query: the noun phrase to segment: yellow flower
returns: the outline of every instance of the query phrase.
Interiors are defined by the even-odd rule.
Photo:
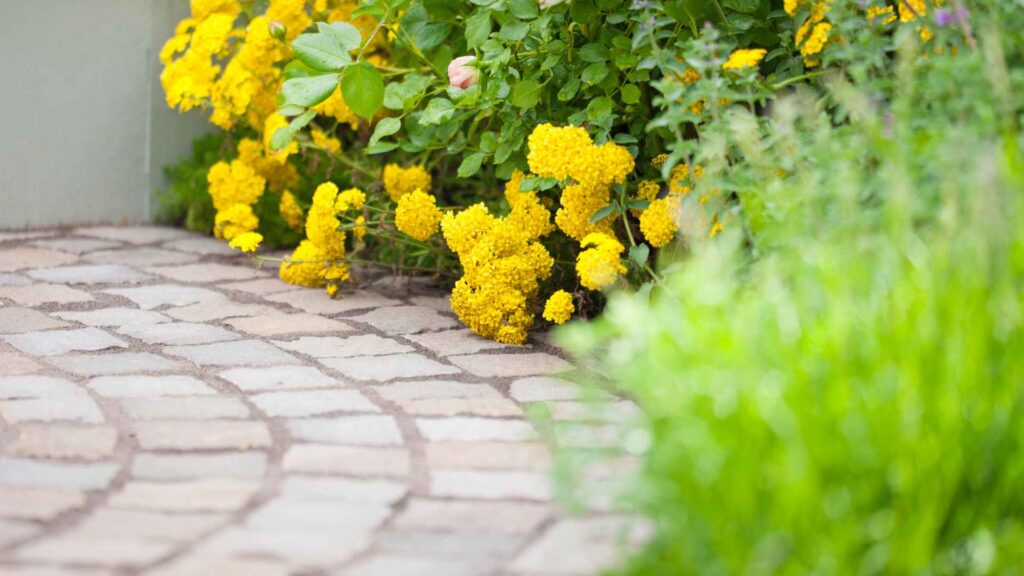
[[[663,153],[654,157],[651,161],[651,165],[655,168],[660,169],[665,163],[670,155]]]
[[[330,181],[322,184],[315,190],[311,207],[307,215],[306,224],[307,239],[316,245],[325,258],[333,260],[343,258],[345,253],[345,232],[337,230],[341,224],[337,217],[336,201],[338,194],[338,187]]]
[[[236,236],[230,241],[229,246],[247,253],[254,253],[264,238],[261,234],[254,232],[246,232]]]
[[[212,199],[215,209],[219,211],[236,204],[243,204],[250,205],[255,203],[263,193],[266,183],[265,179],[258,175],[252,166],[241,160],[236,159],[229,164],[223,161],[215,163],[207,173],[207,179],[209,186],[209,193]]]
[[[288,156],[298,151],[298,143],[293,140],[283,148],[276,150],[272,148],[271,142],[275,134],[279,129],[287,127],[289,123],[287,119],[280,114],[274,113],[267,117],[264,125],[263,140],[266,157],[283,164],[287,160]]]
[[[234,204],[216,213],[214,227],[215,237],[229,241],[242,234],[253,231],[259,226],[259,221],[251,207],[246,204]]]
[[[194,20],[200,21],[205,19],[214,14],[226,14],[236,16],[240,13],[241,7],[237,0],[190,0],[190,12]]]
[[[528,139],[529,150],[527,159],[531,171],[542,177],[552,177],[562,181],[570,176],[577,179],[580,171],[578,164],[583,157],[592,155],[593,141],[583,128],[574,126],[556,127],[550,124],[542,124],[535,127]]]
[[[709,238],[713,238],[719,233],[723,230],[723,226],[717,217],[716,217],[710,229],[709,234]]]
[[[822,22],[815,25],[806,41],[801,48],[801,54],[805,57],[816,54],[821,52],[828,40],[828,36],[831,29],[832,25],[826,22]]]
[[[640,229],[647,241],[654,247],[662,247],[668,244],[673,238],[678,230],[677,217],[681,198],[675,195],[655,200],[640,214]]]
[[[722,66],[723,70],[736,70],[754,67],[762,60],[767,53],[768,50],[761,48],[755,49],[738,49],[732,52],[727,60]]]
[[[899,14],[899,18],[901,22],[910,22],[927,15],[927,6],[925,0],[899,0],[898,6]]]
[[[867,19],[874,20],[877,18],[881,18],[881,24],[886,25],[894,22],[897,18],[894,14],[893,7],[888,5],[881,8],[877,6],[868,8],[866,15]]]
[[[301,231],[304,226],[304,213],[296,198],[291,192],[286,190],[282,195],[278,208],[282,217],[291,229],[297,231]]]
[[[316,146],[323,149],[334,156],[339,153],[341,149],[341,142],[336,138],[331,137],[327,135],[322,131],[314,128],[311,132],[312,140]]]
[[[442,217],[440,210],[436,206],[435,198],[419,189],[400,197],[395,213],[395,224],[399,230],[420,241],[425,241],[437,233]]]
[[[303,240],[290,257],[286,258],[279,269],[279,276],[286,283],[300,286],[315,287],[324,285],[323,271],[327,268],[324,256],[316,246],[310,240]]]
[[[216,78],[220,71],[220,67],[213,64],[209,58],[197,53],[187,52],[183,56],[167,65],[161,73],[160,80],[165,93],[168,107],[184,112],[200,106],[204,101],[210,97]]]
[[[643,180],[638,185],[635,197],[636,200],[643,200],[648,202],[648,205],[656,199],[661,190],[660,185],[656,182],[649,180]],[[644,209],[631,209],[631,213],[635,216],[638,217]]]
[[[189,50],[207,58],[223,55],[226,48],[228,39],[232,31],[236,16],[217,12],[198,24],[193,33]]]
[[[386,191],[393,201],[398,202],[403,196],[418,189],[428,193],[432,183],[431,176],[421,165],[415,165],[405,169],[395,164],[389,164],[384,167],[382,179]]]
[[[617,239],[610,235],[601,233],[593,233],[584,238],[580,246],[585,249],[578,255],[576,268],[582,285],[588,289],[600,290],[614,283],[620,275],[626,273],[626,268],[621,264],[620,257],[625,248]]]
[[[366,198],[365,193],[357,188],[352,188],[344,190],[338,194],[335,204],[336,211],[343,212],[353,209],[356,210],[361,210],[365,204]]]
[[[701,76],[699,72],[695,68],[689,67],[683,72],[681,78],[682,82],[686,85],[693,84],[700,80]]]
[[[557,324],[563,324],[569,320],[571,316],[575,311],[572,295],[563,290],[558,290],[550,296],[545,306],[543,314],[543,318]]]
[[[670,172],[669,181],[669,195],[685,195],[693,189],[687,183],[687,178],[690,174],[690,170],[688,164],[680,164],[673,167]],[[694,172],[694,177],[699,177],[703,172],[701,167],[695,167]]]

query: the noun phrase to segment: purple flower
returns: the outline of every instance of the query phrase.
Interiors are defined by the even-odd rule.
[[[947,26],[953,23],[955,17],[952,11],[944,9],[937,9],[935,13],[935,22],[938,26],[943,27]]]

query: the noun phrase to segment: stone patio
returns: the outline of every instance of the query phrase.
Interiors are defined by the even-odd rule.
[[[625,545],[645,538],[647,526],[611,512],[569,518],[552,500],[550,448],[523,413],[544,402],[556,420],[588,419],[575,386],[555,375],[572,368],[559,352],[540,340],[520,349],[482,340],[461,327],[438,291],[384,277],[337,301],[320,291],[290,287],[213,239],[160,227],[98,227],[57,231],[0,233],[0,574],[7,576],[108,576],[112,575],[227,576],[585,575],[614,563]],[[599,432],[579,441],[590,446]]]

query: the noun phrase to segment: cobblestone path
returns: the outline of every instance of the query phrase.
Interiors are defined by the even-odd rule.
[[[55,232],[0,233],[0,576],[98,576],[140,574],[174,576],[373,576],[552,575],[591,574],[616,559],[622,543],[642,538],[643,526],[611,513],[568,518],[551,500],[549,449],[523,414],[532,403],[546,402],[557,419],[581,413],[574,386],[552,375],[571,366],[544,343],[518,349],[480,340],[461,327],[437,293],[417,295],[386,277],[336,301],[320,291],[292,288],[212,239],[158,227],[104,227]]]

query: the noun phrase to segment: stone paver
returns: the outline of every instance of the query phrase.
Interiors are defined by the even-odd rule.
[[[106,265],[95,265],[73,266],[28,271],[28,276],[37,280],[58,284],[134,284],[150,279],[151,277],[130,267],[118,264],[110,264]]]
[[[556,374],[572,368],[542,337],[522,349],[479,339],[456,320],[444,295],[419,280],[379,278],[332,299],[322,291],[289,286],[215,239],[157,226],[105,226],[58,232],[0,233],[0,574],[15,576],[395,576],[433,574],[448,576],[561,576],[589,574],[619,559],[619,542],[638,543],[648,534],[628,518],[603,512],[569,520],[552,500],[552,452],[525,416],[531,404],[545,403],[562,442],[589,448],[620,445],[618,422],[637,414],[633,404],[619,401],[596,413],[584,402],[589,393]],[[621,469],[607,466],[593,481],[607,484],[621,480]]]
[[[402,354],[379,356],[364,356],[348,358],[328,358],[320,360],[323,364],[353,379],[364,381],[388,381],[400,378],[408,378],[456,374],[462,371],[458,368],[441,363],[421,354],[408,353]]]
[[[29,308],[12,306],[0,308],[0,334],[17,334],[65,327],[69,325]]]
[[[263,341],[257,340],[239,340],[202,345],[182,346],[172,346],[165,348],[164,352],[172,356],[181,357],[201,366],[274,366],[300,363],[298,359]]]
[[[97,351],[112,348],[128,348],[127,343],[99,329],[93,328],[85,328],[76,330],[53,330],[46,332],[35,332],[3,337],[5,340],[15,348],[25,353],[36,356],[51,356],[77,352]]]
[[[9,299],[21,305],[32,307],[48,304],[67,304],[94,301],[94,295],[78,289],[58,284],[33,284],[29,285],[0,286],[0,299]]]
[[[170,322],[170,319],[162,314],[155,312],[130,308],[113,307],[83,312],[57,312],[52,315],[65,320],[72,321],[95,327],[118,327],[130,325],[151,324]]]
[[[440,313],[435,309],[417,306],[399,306],[387,308],[380,308],[360,316],[355,316],[350,319],[366,323],[390,335],[411,334],[426,331],[434,331],[459,326],[458,322],[453,316]]]

